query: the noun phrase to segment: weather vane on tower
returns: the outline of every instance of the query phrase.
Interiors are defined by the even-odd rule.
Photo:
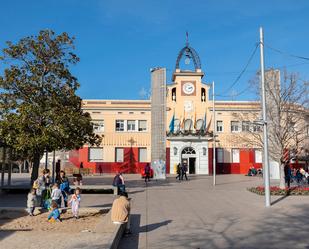
[[[186,31],[186,47],[190,46],[189,45],[188,38],[188,31]]]

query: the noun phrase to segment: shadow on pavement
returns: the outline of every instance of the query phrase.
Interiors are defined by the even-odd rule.
[[[100,208],[107,207],[112,207],[112,203],[108,203],[106,204],[91,205],[87,205],[87,207],[96,207]]]
[[[139,230],[140,233],[149,232],[157,229],[158,228],[162,227],[160,226],[165,226],[172,222],[172,220],[166,220],[166,221],[150,224],[140,227]]]
[[[160,240],[160,248],[168,248],[170,245],[170,241],[174,241],[173,244],[176,248],[184,248],[217,249],[227,248],[240,249],[292,249],[298,249],[309,248],[308,224],[309,210],[307,206],[303,205],[298,205],[293,207],[294,212],[281,212],[277,210],[269,210],[263,218],[252,221],[244,220],[231,217],[224,217],[224,223],[218,224],[217,220],[205,224],[203,229],[198,226],[190,228],[190,232],[182,231],[169,237],[168,241]],[[159,248],[159,243],[154,245],[147,245],[151,248]]]
[[[132,233],[130,236],[122,238],[118,247],[118,249],[138,249],[139,247],[139,241],[140,225],[141,215],[139,214],[131,214],[130,221],[131,219],[131,228],[130,228]]]
[[[276,200],[272,202],[271,203],[272,206],[278,203],[283,200],[289,196],[289,193],[287,194],[283,196],[282,196]]]

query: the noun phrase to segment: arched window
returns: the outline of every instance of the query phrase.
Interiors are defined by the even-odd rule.
[[[179,119],[175,119],[174,122],[174,131],[175,133],[179,132],[180,128],[180,123],[181,123]]]
[[[199,131],[204,129],[204,120],[202,119],[198,119],[196,122],[196,130]]]
[[[174,155],[177,155],[178,150],[177,147],[173,147],[173,151]]]
[[[206,102],[206,92],[205,88],[201,88],[201,102]]]
[[[192,127],[192,123],[193,123],[191,119],[186,119],[184,122],[184,130],[186,131],[190,131]]]
[[[191,147],[187,147],[183,149],[182,154],[196,154],[195,150]]]
[[[176,102],[176,87],[174,88],[172,88],[172,101]]]
[[[202,148],[203,154],[203,156],[206,156],[207,149],[204,147]]]

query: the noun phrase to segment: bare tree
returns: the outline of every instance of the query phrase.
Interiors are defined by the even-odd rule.
[[[308,82],[302,81],[296,73],[288,73],[284,71],[282,79],[280,79],[280,71],[273,69],[266,71],[265,78],[267,114],[268,134],[269,152],[270,160],[278,162],[280,166],[280,187],[285,188],[283,156],[286,150],[294,150],[299,151],[305,147],[308,142],[308,137],[309,97]],[[261,105],[258,111],[250,113],[250,117],[247,117],[243,114],[239,114],[239,120],[242,121],[242,132],[237,135],[237,139],[248,146],[256,148],[263,148],[263,138],[261,121]],[[259,81],[255,79],[251,82],[260,93]]]

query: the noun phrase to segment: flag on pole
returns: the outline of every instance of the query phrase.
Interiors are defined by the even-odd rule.
[[[195,109],[194,122],[194,127],[193,125],[194,129],[196,129],[196,120],[197,122],[196,117],[196,111]]]
[[[183,118],[181,122],[181,128],[184,129],[185,117],[185,111],[184,109]]]
[[[206,132],[208,132],[210,128],[212,119],[212,115],[209,122],[209,123],[206,129]]]
[[[203,130],[206,131],[206,111],[204,114],[203,126]]]
[[[175,111],[174,113],[171,120],[169,127],[171,133],[172,132],[173,133],[174,132],[175,124],[174,125],[175,121]]]

